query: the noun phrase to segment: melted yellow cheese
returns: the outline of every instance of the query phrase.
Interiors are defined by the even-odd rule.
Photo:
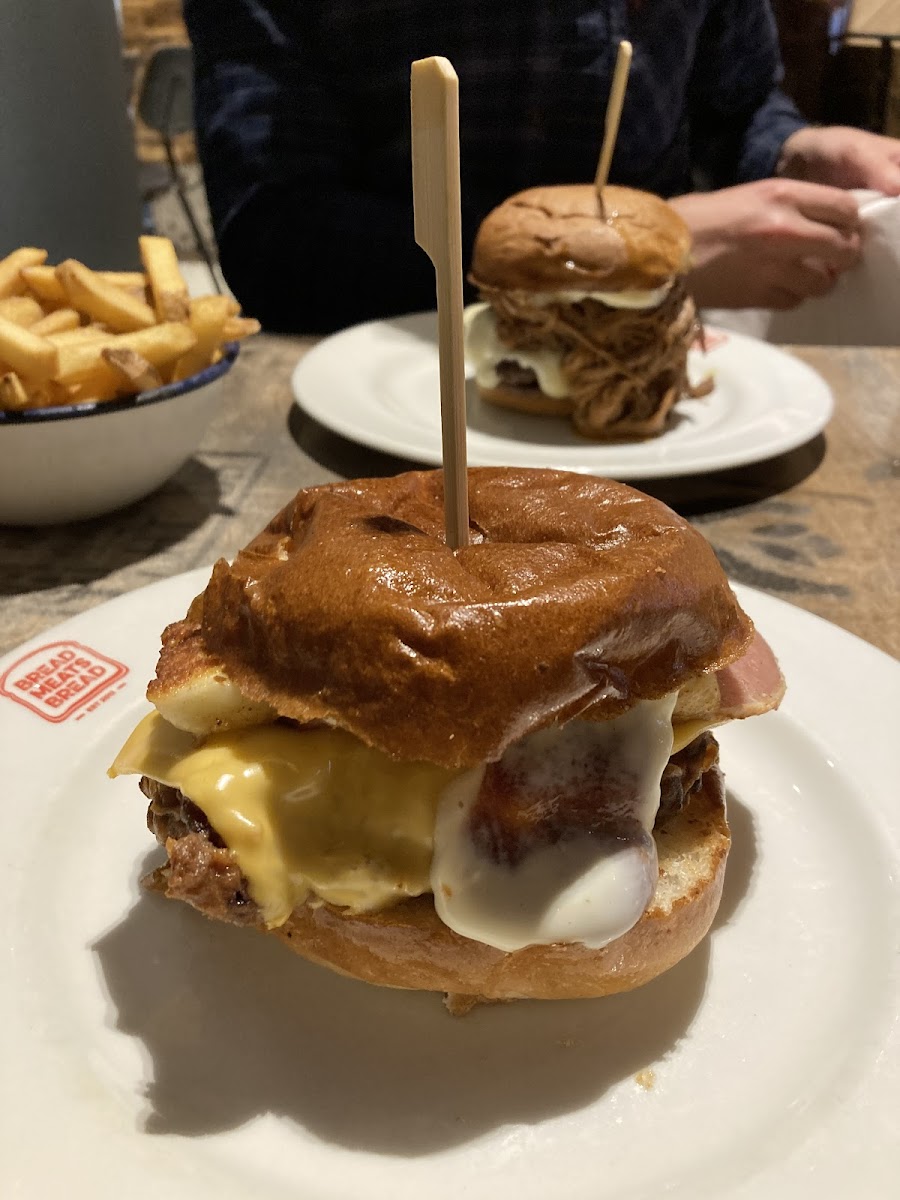
[[[681,722],[674,722],[673,727],[673,741],[672,754],[678,753],[703,732],[710,728],[711,722],[707,720],[689,720]]]
[[[212,826],[234,854],[269,928],[281,924],[310,893],[356,912],[371,911],[428,891],[436,808],[440,793],[455,773],[429,764],[396,762],[343,731],[328,729],[299,730],[288,725],[272,724],[212,735],[198,745],[194,736],[173,727],[154,711],[137,726],[110,769],[110,775],[141,774],[180,790],[202,810]]]

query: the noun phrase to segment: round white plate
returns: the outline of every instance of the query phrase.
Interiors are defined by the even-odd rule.
[[[778,348],[744,335],[710,331],[711,348],[705,356],[691,350],[692,378],[713,374],[715,388],[707,398],[678,402],[672,424],[662,436],[647,441],[616,444],[597,444],[580,437],[567,421],[515,414],[481,402],[470,373],[467,382],[467,441],[469,465],[506,465],[569,469],[627,481],[703,473],[763,460],[802,445],[827,426],[834,403],[826,382],[808,366]],[[421,463],[441,465],[441,446],[436,313],[423,313],[388,321],[371,322],[347,329],[320,342],[297,364],[291,381],[299,407],[326,427],[358,443]]]
[[[896,710],[900,667],[871,646],[796,609],[742,587],[737,592],[781,658],[790,688],[782,711],[725,730],[721,738],[734,838],[723,904],[711,937],[675,970],[636,993],[597,1001],[498,1005],[451,1019],[436,996],[377,989],[316,968],[252,932],[210,922],[187,907],[139,892],[137,877],[156,856],[135,779],[106,780],[104,770],[140,712],[163,625],[182,614],[208,573],[195,572],[120,598],[71,620],[0,662],[0,825],[3,871],[0,1055],[3,1098],[0,1195],[29,1200],[64,1194],[68,1200],[239,1200],[422,1200],[634,1200],[662,1196],[698,1200],[830,1200],[892,1196],[898,1173],[900,929],[896,867],[900,852],[895,753],[884,722]]]

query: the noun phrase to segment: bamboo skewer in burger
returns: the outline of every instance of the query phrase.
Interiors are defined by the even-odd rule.
[[[458,78],[447,58],[433,57],[413,62],[411,72],[411,124],[415,239],[435,265],[439,332],[442,455],[445,480],[445,519],[447,543],[454,549],[468,544],[468,528],[465,381],[462,315],[463,276],[462,267],[458,105]]]
[[[594,185],[602,205],[603,197],[603,188],[607,185],[609,172],[615,147],[633,54],[632,43],[624,39],[619,44],[614,72],[604,125],[604,136],[595,176]]]
[[[606,117],[606,131],[594,184],[534,187],[509,198],[485,217],[475,240],[470,276],[482,300],[466,310],[466,350],[482,400],[524,413],[570,418],[579,433],[597,440],[649,437],[663,432],[671,409],[683,394],[693,394],[687,375],[688,350],[698,330],[695,309],[682,280],[689,266],[690,232],[678,214],[655,194],[606,184],[626,86],[631,46],[622,42]]]

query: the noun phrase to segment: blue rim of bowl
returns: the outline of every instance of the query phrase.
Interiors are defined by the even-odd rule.
[[[71,419],[80,419],[149,406],[191,392],[213,382],[229,371],[239,354],[239,342],[223,344],[223,358],[184,380],[167,384],[162,387],[115,400],[18,411],[0,411],[0,425],[19,425]]]

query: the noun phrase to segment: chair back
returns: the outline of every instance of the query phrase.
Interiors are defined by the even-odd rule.
[[[141,119],[147,126],[162,136],[169,138],[192,131],[194,127],[193,104],[193,61],[190,46],[166,46],[156,50],[147,64],[138,103],[138,112]]]

